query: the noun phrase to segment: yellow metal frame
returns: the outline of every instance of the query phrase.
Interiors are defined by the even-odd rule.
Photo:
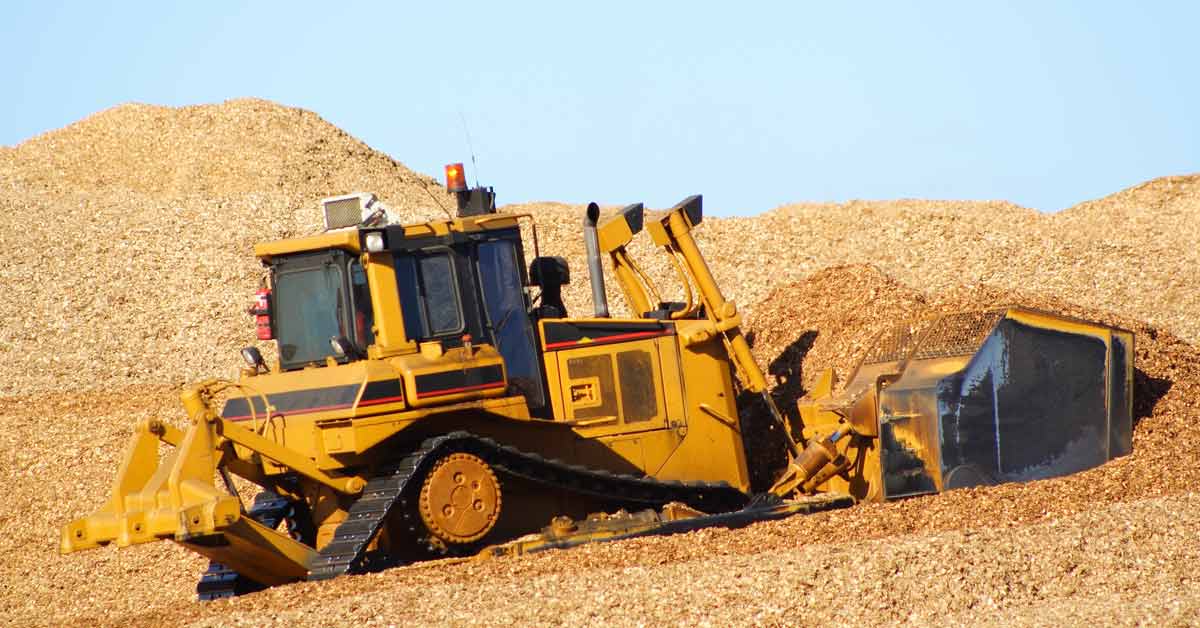
[[[357,230],[338,230],[304,238],[290,239],[257,244],[253,247],[255,256],[265,261],[269,261],[276,256],[304,252],[332,249],[342,249],[356,254],[360,252],[359,234]]]

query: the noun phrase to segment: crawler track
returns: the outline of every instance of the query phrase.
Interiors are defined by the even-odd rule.
[[[657,508],[669,502],[681,502],[708,513],[728,512],[744,508],[750,497],[725,483],[679,482],[617,474],[564,463],[502,445],[490,439],[461,431],[426,439],[411,453],[397,463],[387,466],[368,483],[361,497],[352,505],[344,522],[339,525],[332,540],[321,550],[319,558],[310,570],[309,580],[324,580],[348,573],[360,573],[393,564],[397,561],[376,562],[367,559],[366,548],[392,512],[406,513],[414,540],[421,534],[422,524],[407,514],[413,511],[424,475],[444,455],[457,452],[469,453],[480,457],[501,474],[586,496],[598,497],[631,509]]]

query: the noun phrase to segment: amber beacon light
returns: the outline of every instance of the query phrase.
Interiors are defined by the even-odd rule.
[[[463,192],[467,190],[464,171],[462,162],[445,165],[446,183],[448,192]]]

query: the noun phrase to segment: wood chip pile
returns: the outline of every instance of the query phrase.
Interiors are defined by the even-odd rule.
[[[237,367],[237,349],[253,341],[246,312],[263,272],[251,253],[254,242],[316,233],[323,223],[317,204],[321,198],[361,190],[372,191],[419,220],[445,215],[433,199],[453,208],[451,199],[435,183],[365,145],[309,112],[258,100],[236,100],[221,105],[175,108],[122,105],[0,152],[0,245],[6,253],[0,276],[7,297],[0,302],[0,354],[4,364],[0,395],[100,388],[139,383],[179,383],[229,373]]]
[[[0,395],[166,382],[178,384],[217,374],[226,375],[241,365],[236,351],[252,341],[252,321],[244,313],[263,274],[251,251],[254,242],[317,232],[320,225],[319,198],[355,191],[372,191],[409,220],[440,218],[453,203],[436,183],[370,148],[309,112],[258,100],[238,100],[216,105],[175,108],[122,105],[0,152],[0,242],[7,254],[0,276],[9,296],[0,303],[0,353],[5,363]],[[898,280],[932,294],[962,284],[983,283],[1063,298],[1088,306],[1118,310],[1173,331],[1192,342],[1200,338],[1200,301],[1189,271],[1197,265],[1195,214],[1200,209],[1200,176],[1163,178],[1051,216],[1002,202],[896,201],[789,205],[752,218],[707,218],[695,233],[721,286],[747,313],[776,288],[836,264],[875,264]],[[504,208],[536,215],[543,254],[567,256],[575,278],[563,293],[571,313],[587,313],[592,309],[580,229],[583,206],[532,202]],[[683,299],[672,265],[643,237],[631,248],[668,301]],[[626,309],[612,280],[608,296],[617,314]],[[503,181],[494,183],[503,201]]]
[[[0,622],[15,625],[421,625],[678,624],[914,623],[1057,625],[1200,622],[1200,537],[1200,446],[1192,429],[1200,417],[1200,306],[1191,245],[1200,222],[1200,176],[1163,178],[1050,217],[1004,203],[909,201],[787,206],[754,218],[707,219],[696,234],[720,283],[748,314],[757,358],[781,381],[776,396],[791,403],[824,367],[845,375],[884,325],[917,316],[1015,302],[1127,327],[1137,333],[1134,454],[1068,478],[968,490],[754,525],[741,530],[714,529],[476,564],[423,565],[320,583],[302,583],[230,601],[200,605],[190,600],[204,561],[168,542],[58,557],[58,526],[101,506],[134,422],[150,416],[177,417],[179,384],[237,368],[237,349],[252,341],[252,322],[244,312],[261,273],[249,250],[255,241],[309,233],[318,228],[320,197],[367,189],[414,219],[436,218],[449,201],[436,185],[308,113],[254,100],[179,109],[125,105],[12,148],[0,148],[0,243],[8,253],[0,278],[7,297],[0,306],[0,471],[7,495],[0,503]],[[536,203],[507,208],[537,214],[543,254],[567,255],[575,277],[565,294],[573,315],[589,311],[578,206]],[[674,271],[643,242],[633,252],[673,301]]]

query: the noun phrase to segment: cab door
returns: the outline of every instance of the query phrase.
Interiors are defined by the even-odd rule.
[[[509,383],[523,393],[531,410],[535,412],[546,405],[541,358],[527,310],[518,252],[513,242],[506,239],[493,239],[480,242],[477,248],[477,264],[480,287],[487,317],[486,325],[491,335],[491,340],[504,359]]]

